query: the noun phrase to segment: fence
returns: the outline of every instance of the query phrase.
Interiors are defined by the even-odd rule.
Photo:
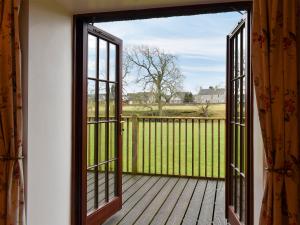
[[[144,117],[132,116],[130,117],[124,117],[123,132],[123,172],[141,174],[147,174],[194,177],[217,178],[224,178],[225,174],[225,118],[212,118],[162,117]]]

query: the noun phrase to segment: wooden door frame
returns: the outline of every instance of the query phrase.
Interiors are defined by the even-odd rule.
[[[117,149],[116,156],[117,159],[116,164],[117,168],[115,176],[116,176],[115,182],[117,183],[117,187],[114,187],[114,197],[108,202],[103,206],[95,210],[95,211],[88,215],[86,223],[90,225],[97,225],[103,223],[108,217],[112,215],[116,212],[121,209],[122,205],[122,150],[121,122],[122,102],[122,94],[121,96],[122,88],[122,60],[120,56],[122,56],[122,48],[123,44],[122,40],[98,28],[88,24],[87,27],[87,31],[88,35],[92,35],[97,38],[106,41],[108,45],[107,51],[107,58],[110,58],[109,48],[110,44],[116,45],[116,72],[117,76],[115,78],[116,91],[114,99],[119,104],[116,104],[115,118],[116,134],[119,134],[116,140]],[[109,84],[113,84],[108,82],[109,78],[108,78],[106,84],[106,118],[108,121],[109,113]],[[106,151],[107,158],[108,156],[108,141],[106,138]],[[106,187],[106,197],[109,198],[109,193]],[[109,121],[106,125],[106,129],[109,130]],[[87,172],[83,167],[82,170],[86,176]],[[107,69],[108,73],[107,75],[110,77],[110,69]],[[86,180],[83,180],[82,185],[86,185]],[[90,78],[87,76],[83,78],[88,80],[92,78]],[[85,70],[88,71],[87,67],[84,63]],[[87,196],[87,193],[83,191],[83,195]],[[88,163],[83,160],[84,166]],[[97,84],[104,82],[98,80]],[[82,153],[86,155],[86,150]],[[109,162],[109,157],[105,160]],[[86,46],[88,45],[88,42],[85,42]],[[97,64],[99,64],[98,59],[97,60]],[[86,120],[85,122],[85,129],[86,127]],[[108,173],[107,169],[105,173]],[[81,107],[86,107],[86,105]],[[106,66],[109,68],[109,65]],[[108,186],[108,183],[105,184]]]
[[[247,142],[246,145],[246,169],[245,173],[246,177],[245,191],[246,191],[245,195],[246,197],[245,202],[246,206],[245,213],[246,211],[245,225],[252,225],[254,221],[253,214],[254,200],[253,202],[254,195],[253,186],[254,188],[253,177],[253,113],[253,79],[251,67],[251,29],[252,13],[251,9],[248,13],[246,21],[247,47],[247,53],[246,58],[247,64],[246,68],[247,76],[246,84],[247,92],[245,101],[246,107],[246,113],[245,111],[246,119],[247,134],[246,137]],[[226,99],[226,120],[227,118],[226,127],[226,149],[230,149],[232,140],[231,136],[231,120],[230,122],[232,106],[231,108],[232,101],[231,97],[228,93]],[[229,191],[231,183],[230,184],[231,169],[229,163],[231,159],[230,151],[226,150],[226,193],[225,199],[226,203],[225,206],[229,205],[230,200],[232,197]],[[229,62],[227,60],[226,77],[227,93],[231,92],[230,87],[230,83],[231,81],[228,75],[231,72],[232,62],[229,48],[232,48],[229,44],[229,37],[227,37],[227,54],[226,58]],[[239,225],[241,224],[239,220],[234,211],[233,207],[228,207],[230,208],[226,208],[226,218],[230,218],[232,225]]]
[[[91,33],[96,36],[99,31],[103,37],[100,38],[109,42],[117,45],[117,50],[116,55],[122,55],[122,41],[119,39],[107,33],[91,27],[91,25],[80,20],[77,22],[76,31],[74,28],[74,44],[74,61],[73,68],[74,72],[73,85],[73,129],[72,138],[73,142],[72,163],[72,197],[71,216],[72,224],[86,224],[95,225],[104,222],[103,218],[119,210],[122,205],[122,176],[121,178],[122,159],[121,154],[122,138],[119,134],[118,141],[118,164],[116,174],[118,184],[120,184],[116,189],[116,197],[111,200],[108,205],[106,205],[98,209],[87,217],[87,203],[86,166],[86,161],[87,161],[85,149],[87,144],[86,121],[87,116],[86,112],[87,98],[87,75],[82,76],[82,74],[86,74],[87,68],[87,41],[88,33]],[[121,93],[122,87],[121,76],[122,72],[121,70],[122,60],[119,56],[117,66],[119,76],[115,78],[119,86],[117,90],[115,98],[118,103],[116,110],[116,129],[117,133],[121,133],[121,118],[120,113],[122,109],[122,97]],[[100,212],[103,216],[99,216]]]
[[[86,193],[86,185],[83,185],[82,180],[84,176],[82,169],[82,161],[86,161],[86,154],[82,154],[82,149],[85,148],[86,138],[82,134],[86,116],[87,116],[82,107],[82,105],[87,103],[86,98],[82,93],[86,93],[86,81],[81,76],[85,69],[83,65],[86,64],[87,51],[86,47],[83,43],[87,41],[83,39],[88,36],[82,33],[86,30],[85,26],[89,23],[127,20],[140,19],[146,19],[163,17],[182,16],[235,11],[246,11],[250,13],[252,9],[252,1],[234,1],[236,2],[189,5],[145,9],[118,11],[95,13],[91,13],[74,15],[73,20],[73,71],[72,94],[72,153],[71,210],[71,225],[86,225],[86,196],[81,193]],[[249,204],[249,212],[250,217],[248,221],[252,221],[253,215],[253,197]],[[251,182],[250,188],[253,196],[253,184]],[[226,215],[228,215],[228,211],[226,208]],[[252,161],[252,151],[251,153],[251,163]]]

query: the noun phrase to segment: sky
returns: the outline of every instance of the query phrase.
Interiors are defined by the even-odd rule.
[[[151,47],[157,47],[177,56],[179,66],[184,76],[184,91],[190,91],[196,94],[201,87],[206,88],[213,86],[225,87],[226,71],[226,37],[233,29],[241,19],[242,15],[237,12],[228,12],[230,13],[207,14],[192,16],[187,16],[149,19],[142,20],[120,21],[94,24],[99,28],[108,32],[122,39],[124,48],[137,45],[147,45]],[[133,72],[128,78],[127,92],[133,92],[142,91],[142,86],[136,85],[136,76]]]

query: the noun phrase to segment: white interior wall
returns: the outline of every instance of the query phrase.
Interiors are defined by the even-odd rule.
[[[131,10],[149,8],[165,7],[174,6],[186,5],[216,3],[223,3],[240,1],[250,1],[248,0],[183,0],[153,0],[149,1],[141,0],[108,0],[110,1],[100,0],[55,0],[63,5],[71,11],[77,14],[82,13],[87,13],[105,11],[110,11]]]
[[[263,151],[264,149],[262,137],[261,129],[259,121],[257,104],[256,97],[255,95],[254,98],[254,106],[253,113],[254,111],[253,120],[253,141],[254,139],[253,148],[254,152],[253,153],[253,159],[254,175],[253,179],[254,183],[254,225],[258,225],[259,223],[259,219],[261,203],[263,195],[264,181],[263,172],[264,174],[264,168],[263,170],[264,162],[264,155]]]
[[[25,129],[25,147],[28,162],[27,171],[27,209],[28,225],[70,225],[71,160],[71,120],[72,114],[71,110],[72,96],[71,90],[72,86],[72,16],[75,12],[60,4],[51,0],[29,0],[23,0],[23,12],[21,16],[21,31],[23,58],[23,69]],[[258,224],[258,218],[263,186],[263,160],[261,134],[257,114],[257,108],[255,108],[254,125],[254,166],[255,170],[254,179],[255,186],[254,191],[254,209],[255,225]],[[102,11],[108,11],[104,7]]]
[[[27,81],[28,85],[27,106],[28,113],[26,116],[28,121],[27,132],[27,215],[28,224],[33,225],[70,225],[70,212],[71,154],[71,113],[72,94],[71,90],[72,84],[72,15],[62,7],[50,0],[29,0],[29,38],[27,55],[25,47],[23,54],[23,58],[28,57],[28,70]]]

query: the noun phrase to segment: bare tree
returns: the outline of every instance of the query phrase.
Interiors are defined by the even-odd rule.
[[[209,109],[210,103],[207,99],[204,104],[203,102],[201,105],[201,113],[204,117],[208,117],[209,115]]]
[[[127,52],[128,50],[126,47],[124,50],[123,59],[123,63],[122,67],[123,71],[122,76],[122,89],[123,95],[122,93],[123,99],[127,93],[126,88],[128,85],[128,75],[129,75],[132,68],[132,64],[129,60],[127,56]]]
[[[162,115],[163,99],[166,102],[170,101],[170,95],[172,98],[178,90],[182,88],[183,79],[184,77],[179,68],[177,64],[177,59],[174,55],[166,53],[162,50],[158,48],[151,48],[147,46],[136,46],[127,51],[125,57],[128,61],[136,70],[138,74],[137,82],[143,85],[144,90],[153,90],[158,107],[159,115]]]
[[[210,112],[210,108],[211,102],[210,100],[213,98],[212,94],[210,98],[211,99],[209,100],[199,94],[201,94],[202,87],[200,87],[198,95],[199,96],[198,99],[198,103],[200,103],[200,105],[198,105],[199,111],[201,116],[208,117]],[[213,89],[212,85],[211,87],[210,85],[209,89]]]
[[[198,98],[198,103],[201,103],[198,106],[198,111],[201,116],[208,117],[210,112],[210,108],[209,108],[211,104],[212,103],[208,100],[203,98],[203,97],[199,97],[201,98]]]
[[[170,82],[169,85],[166,85],[165,90],[166,90],[162,97],[163,97],[166,103],[170,103],[171,99],[175,97],[178,93],[181,89],[182,91],[182,84],[178,84],[178,82]]]

